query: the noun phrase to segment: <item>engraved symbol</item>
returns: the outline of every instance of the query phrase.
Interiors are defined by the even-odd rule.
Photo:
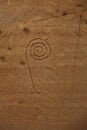
[[[40,61],[40,60],[44,60],[50,56],[51,50],[50,45],[44,40],[39,38],[35,38],[37,39],[32,39],[34,40],[30,41],[26,48],[25,54],[27,62],[29,73],[31,77],[32,84],[34,91],[34,92],[38,94],[39,92],[37,90],[36,86],[34,82],[33,76],[30,64],[31,62],[30,61],[29,54],[32,59]]]
[[[43,60],[49,57],[50,53],[50,48],[49,44],[45,41],[41,39],[36,39],[32,41],[31,40],[30,49],[30,56],[35,60]]]

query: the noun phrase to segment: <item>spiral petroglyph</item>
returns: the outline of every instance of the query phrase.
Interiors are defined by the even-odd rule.
[[[41,61],[47,59],[50,55],[51,51],[51,47],[50,47],[49,43],[42,39],[38,38],[31,40],[26,47],[25,55],[28,67],[30,78],[31,76],[32,85],[35,93],[37,94],[41,93],[37,90],[37,87],[34,80],[32,70],[31,68],[33,67],[31,66],[32,64],[31,60],[32,61],[31,59],[38,61]]]
[[[43,60],[49,57],[50,53],[50,46],[45,40],[39,39],[33,39],[35,40],[31,41],[30,46],[30,56],[35,60]]]

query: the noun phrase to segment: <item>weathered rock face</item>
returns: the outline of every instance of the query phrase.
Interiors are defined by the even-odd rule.
[[[0,0],[0,130],[16,130],[14,129],[23,130],[86,130],[87,126],[87,62],[87,0],[49,0],[43,0],[45,1],[37,0]]]

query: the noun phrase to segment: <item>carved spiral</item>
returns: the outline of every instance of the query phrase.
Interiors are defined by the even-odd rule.
[[[30,56],[35,60],[43,60],[49,57],[50,53],[50,45],[45,41],[41,39],[36,39],[32,41],[31,40],[30,49]]]

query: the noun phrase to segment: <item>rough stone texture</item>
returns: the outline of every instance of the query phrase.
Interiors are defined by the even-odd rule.
[[[87,130],[87,0],[30,0],[0,0],[0,130]]]

